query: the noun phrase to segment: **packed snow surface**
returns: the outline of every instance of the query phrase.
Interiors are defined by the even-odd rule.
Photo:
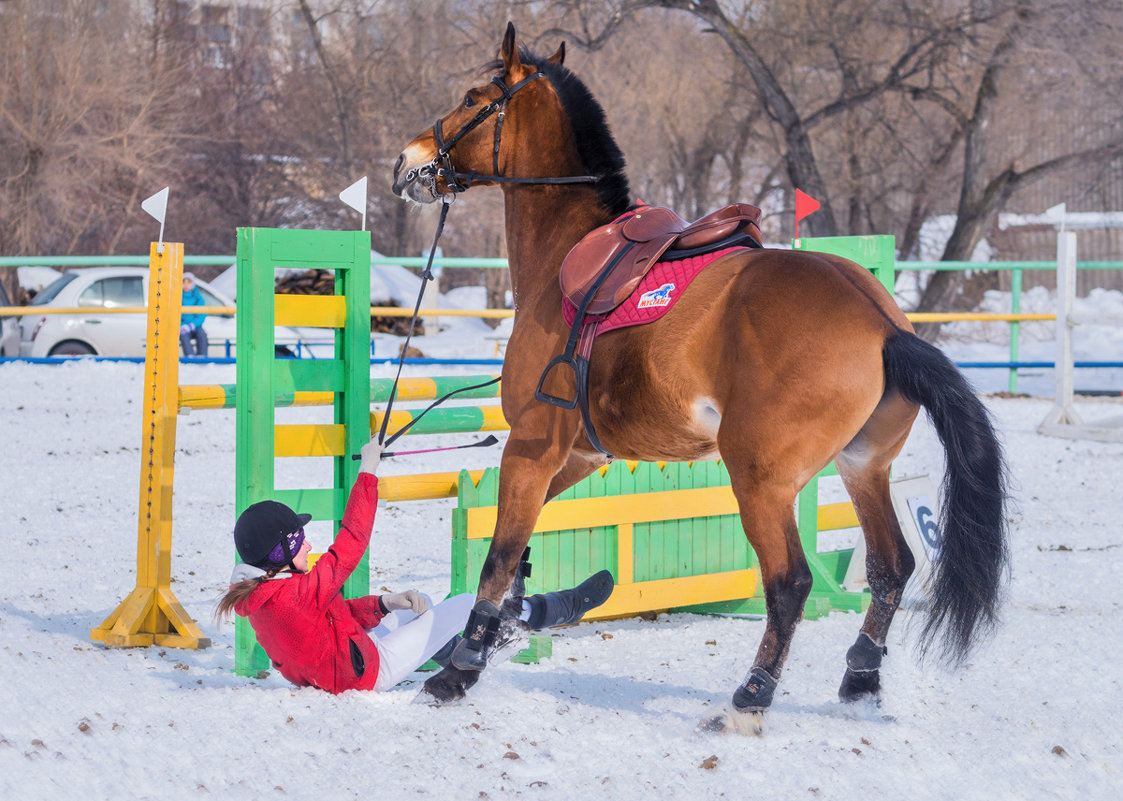
[[[841,704],[835,695],[861,618],[842,612],[800,624],[775,701],[760,737],[698,733],[699,721],[723,708],[746,673],[765,626],[761,619],[673,614],[581,624],[553,631],[553,657],[536,665],[493,665],[463,703],[441,708],[415,703],[423,673],[385,694],[353,692],[339,696],[291,686],[276,673],[255,680],[234,675],[234,627],[213,622],[213,605],[226,587],[233,556],[235,411],[194,411],[179,418],[174,484],[173,591],[213,644],[206,650],[104,647],[88,636],[135,585],[143,364],[86,362],[57,366],[0,364],[0,513],[7,560],[0,596],[0,799],[508,799],[956,799],[1118,799],[1123,793],[1121,614],[1123,445],[1047,438],[1034,430],[1051,407],[1052,371],[1026,375],[1023,390],[1038,397],[985,397],[1007,451],[1011,474],[1010,520],[1012,568],[1000,627],[955,671],[914,659],[916,610],[902,611],[889,636],[881,703]],[[370,550],[372,590],[416,588],[443,597],[450,584],[450,501],[381,503]],[[498,464],[498,447],[385,461],[382,474],[446,471]],[[943,451],[922,415],[895,466],[896,475],[943,475]],[[493,345],[475,320],[416,343],[430,355],[492,355]],[[182,365],[182,384],[233,383],[233,365]],[[1119,399],[1080,400],[1085,420],[1123,414]],[[412,437],[417,448],[464,443],[479,435]],[[987,392],[1006,388],[1003,370],[970,373]],[[323,409],[278,410],[280,422],[320,421]],[[497,368],[406,367],[405,374],[483,373]],[[281,481],[303,482],[301,460],[280,460]],[[1096,358],[1120,358],[1115,342],[1099,342]],[[1120,389],[1118,374],[1101,371],[1091,379]],[[328,534],[312,527],[312,545],[323,545]],[[372,375],[392,376],[393,366],[373,366]]]

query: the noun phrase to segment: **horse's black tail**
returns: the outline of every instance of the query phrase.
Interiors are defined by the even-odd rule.
[[[1006,464],[989,414],[960,371],[941,351],[913,334],[899,331],[886,341],[883,352],[887,385],[926,409],[946,453],[946,470],[942,486],[941,543],[929,591],[929,613],[921,634],[920,651],[923,656],[937,639],[943,640],[943,656],[951,663],[960,663],[980,636],[992,630],[997,620],[1001,592],[1008,569],[1006,502]]]

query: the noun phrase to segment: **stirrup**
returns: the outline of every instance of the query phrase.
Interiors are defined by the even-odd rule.
[[[553,358],[542,373],[535,391],[535,399],[567,410],[571,410],[577,407],[578,399],[576,391],[573,398],[567,399],[549,394],[542,389],[545,381],[550,372],[556,367],[564,365],[570,367],[573,371],[576,386],[579,371],[576,357],[571,356],[567,348],[567,352]]]
[[[525,580],[532,575],[532,565],[529,561],[531,550],[529,545],[525,547],[524,552],[516,569],[515,577],[512,581],[509,592],[509,597],[521,600],[526,594]]]

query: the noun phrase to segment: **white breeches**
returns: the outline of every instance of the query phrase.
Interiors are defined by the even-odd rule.
[[[453,637],[463,630],[476,599],[476,595],[466,593],[448,598],[420,615],[408,610],[395,610],[385,616],[377,627],[369,632],[379,654],[379,667],[374,691],[385,691],[395,686],[424,663]]]

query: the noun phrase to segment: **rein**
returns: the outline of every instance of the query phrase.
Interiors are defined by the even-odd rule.
[[[389,421],[410,339],[413,335],[427,284],[433,277],[431,269],[439,240],[442,233],[451,202],[444,202],[433,244],[426,267],[421,276],[422,282],[406,339],[401,349],[397,371],[387,404],[377,440],[386,448],[404,434],[426,414],[456,394],[470,390],[484,388],[498,382],[499,377],[478,384],[460,388],[449,392],[437,399],[409,422],[388,438],[386,434]],[[491,436],[488,441],[477,443],[477,446],[494,444],[496,440]],[[352,459],[359,459],[360,455],[353,455]],[[431,450],[445,450],[443,447]],[[416,451],[411,453],[418,453],[426,451]],[[404,452],[396,455],[406,455]]]
[[[403,435],[426,414],[456,394],[470,390],[484,388],[500,381],[499,377],[478,384],[460,388],[449,392],[437,399],[409,422],[388,438],[386,434],[393,404],[395,400],[401,373],[410,340],[414,332],[428,281],[434,278],[431,269],[439,240],[442,234],[448,211],[451,205],[451,201],[443,203],[435,237],[426,266],[421,276],[422,281],[407,335],[400,352],[397,371],[387,404],[382,423],[378,436],[378,441],[387,447]],[[492,437],[477,446],[494,444],[496,440]],[[352,459],[359,459],[360,455],[354,455]],[[396,455],[406,455],[404,452]],[[433,450],[446,450],[442,448]],[[410,452],[419,453],[423,451]]]
[[[435,237],[426,266],[421,275],[421,284],[406,339],[401,348],[397,371],[388,401],[381,427],[378,436],[378,440],[385,447],[402,435],[410,426],[423,416],[424,412],[416,418],[408,425],[394,434],[389,440],[385,438],[393,404],[395,400],[401,373],[410,340],[414,332],[428,281],[433,279],[433,275],[431,269],[440,237],[441,237],[452,200],[443,203]],[[449,397],[452,393],[444,397]]]

